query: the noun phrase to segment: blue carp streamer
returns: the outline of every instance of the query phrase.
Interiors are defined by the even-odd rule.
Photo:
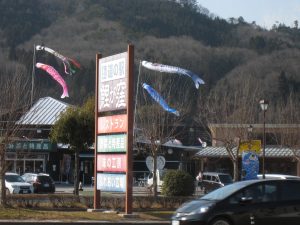
[[[176,110],[169,107],[168,105],[160,95],[149,85],[145,83],[143,83],[143,87],[154,100],[161,105],[164,110],[171,113],[176,114],[174,115],[179,116],[179,112]]]

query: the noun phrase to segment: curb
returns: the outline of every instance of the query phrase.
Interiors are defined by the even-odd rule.
[[[57,225],[61,224],[63,225],[80,224],[99,225],[118,225],[125,224],[129,225],[133,224],[144,225],[142,224],[151,225],[169,225],[172,223],[169,221],[140,221],[136,220],[128,221],[92,221],[88,220],[76,221],[70,221],[50,220],[45,220],[47,221],[42,221],[43,224],[49,225],[54,224],[52,225]],[[17,225],[41,224],[41,221],[31,220],[0,220],[0,224],[3,225],[7,224],[12,225],[16,224]]]

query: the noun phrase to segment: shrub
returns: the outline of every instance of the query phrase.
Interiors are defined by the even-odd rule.
[[[193,194],[195,189],[194,180],[192,176],[186,172],[185,171],[177,170],[168,170],[165,175],[164,177],[164,181],[162,187],[162,194],[168,196],[188,196]]]

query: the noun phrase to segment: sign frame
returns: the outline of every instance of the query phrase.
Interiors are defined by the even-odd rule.
[[[125,188],[126,193],[125,198],[125,214],[132,214],[132,203],[133,199],[132,195],[133,181],[132,164],[133,150],[133,135],[134,95],[134,77],[133,73],[134,57],[134,45],[129,44],[126,52],[103,58],[101,54],[96,54],[96,81],[95,116],[95,157],[94,176],[95,180],[94,191],[94,209],[100,209],[101,185],[98,185],[98,177],[105,177],[111,179],[107,177],[119,176],[123,174],[125,177],[126,184]],[[126,173],[114,173],[116,171],[97,171],[97,165],[98,157],[104,156],[105,152],[98,152],[98,136],[109,135],[117,135],[121,133],[126,134]],[[102,121],[104,117],[109,118],[117,118],[121,116],[127,121],[126,126],[122,127],[122,129],[116,129],[114,121],[112,126],[103,126]],[[117,80],[119,85],[116,89],[114,88],[115,84],[113,80]],[[109,191],[109,185],[106,189],[106,186],[102,191]],[[107,70],[104,69],[105,64],[109,69]],[[125,80],[126,82],[126,88],[123,86]],[[116,191],[122,191],[123,189],[119,189]],[[102,76],[101,72],[106,74]],[[108,152],[112,154],[115,152]],[[124,58],[126,59],[124,64]]]

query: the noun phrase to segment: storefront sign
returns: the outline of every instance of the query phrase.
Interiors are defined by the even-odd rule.
[[[119,54],[104,58],[99,60],[99,82],[98,87],[99,85],[98,108],[98,112],[112,111],[115,110],[126,109],[127,105],[127,97],[126,84],[127,68],[126,64],[127,60],[127,52]]]
[[[51,143],[49,140],[39,140],[35,141],[35,140],[26,140],[22,141],[15,141],[9,144],[8,143],[7,149],[10,150],[14,151],[19,150],[26,150],[43,151],[51,151],[56,150],[56,145]]]
[[[127,130],[127,115],[125,114],[121,114],[123,115],[118,115],[102,117],[98,117],[98,134],[105,133],[111,133],[126,132]]]
[[[98,154],[97,157],[97,171],[112,172],[126,172],[127,167],[126,162],[126,154]]]
[[[241,143],[239,149],[240,152],[247,151],[252,151],[256,153],[257,154],[259,154],[261,150],[261,140],[253,140],[249,141],[246,141]]]
[[[101,173],[97,173],[97,190],[113,192],[125,192],[126,190],[126,175],[124,174],[113,174]]]
[[[126,152],[126,143],[127,135],[125,134],[117,134],[115,135],[107,135],[97,136],[97,141],[98,143],[97,148],[97,152]]]

